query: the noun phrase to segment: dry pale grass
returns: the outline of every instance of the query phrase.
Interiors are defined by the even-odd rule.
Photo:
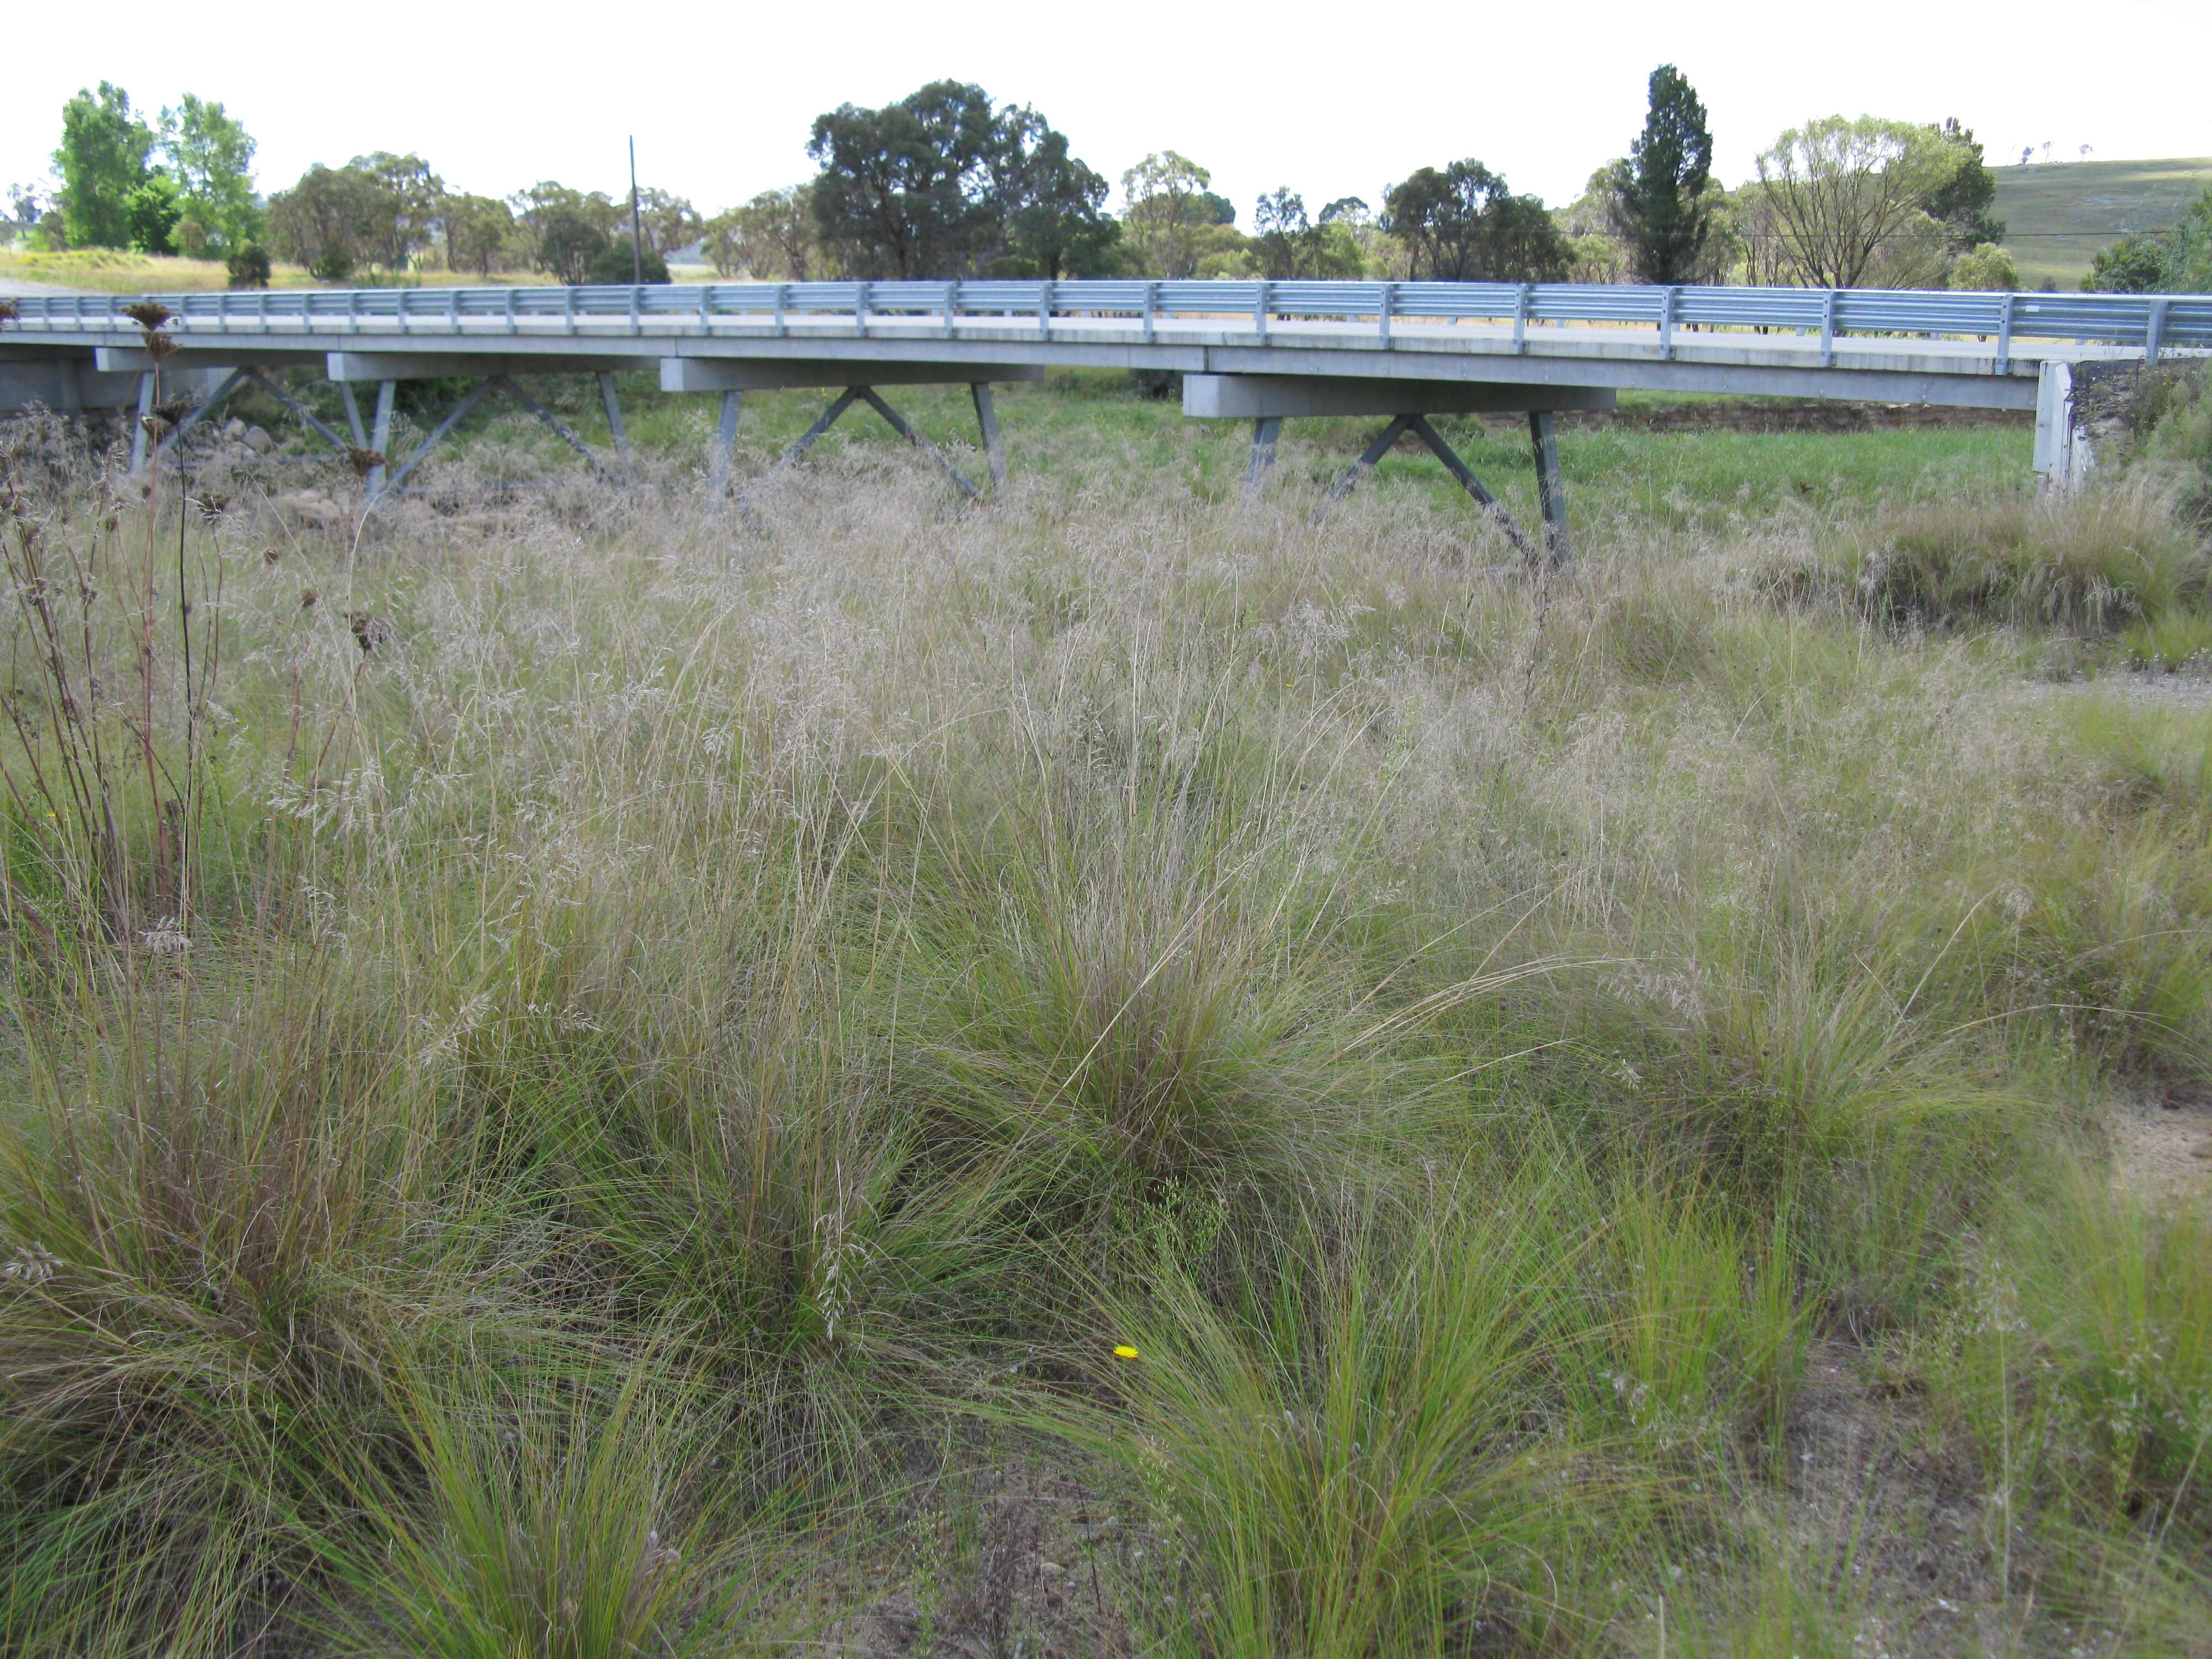
[[[311,522],[246,494],[184,526],[185,575],[220,672],[190,696],[170,617],[145,661],[127,591],[51,584],[82,708],[64,714],[18,576],[8,597],[9,996],[4,1174],[7,1644],[22,1651],[711,1652],[896,1626],[909,1650],[1006,1651],[1036,1633],[1170,1653],[1646,1652],[1658,1626],[1712,1651],[1849,1650],[1855,1633],[1912,1632],[1907,1583],[1832,1597],[1833,1550],[1788,1547],[1809,1345],[1886,1381],[1993,1522],[1960,1540],[1990,1629],[2033,1651],[2064,1626],[2154,1651],[2202,1611],[2204,1272],[2199,1233],[2154,1215],[2114,1221],[2069,1173],[2114,1086],[2206,1081],[2212,957],[2201,715],[2020,696],[2014,639],[1899,629],[1842,585],[1796,580],[1822,544],[1905,543],[1894,518],[1784,520],[1702,543],[1602,523],[1570,574],[1492,579],[1492,546],[1418,499],[1378,495],[1314,526],[1287,501],[1254,518],[1123,484],[1111,457],[965,510],[910,456],[866,452],[779,479],[741,511],[577,485],[495,511],[413,499]],[[1048,1462],[1070,1443],[1121,1530],[1079,1620],[990,1553],[996,1510],[957,1503],[978,1420]],[[2136,495],[1914,520],[1950,557],[2106,570],[2186,533]],[[67,744],[128,740],[132,708],[153,708],[157,781],[112,785],[134,925],[102,929],[75,840],[40,794]],[[80,458],[12,437],[15,557],[126,568],[139,526],[107,524]],[[197,778],[185,913],[153,915],[167,789]]]

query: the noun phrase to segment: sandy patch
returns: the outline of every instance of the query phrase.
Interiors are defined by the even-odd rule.
[[[2122,1101],[2110,1120],[2118,1178],[2148,1195],[2200,1203],[2212,1198],[2212,1093],[2175,1087]]]

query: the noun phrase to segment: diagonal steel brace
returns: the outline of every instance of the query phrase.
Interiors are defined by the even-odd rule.
[[[1471,497],[1491,516],[1514,546],[1525,556],[1533,556],[1534,548],[1524,532],[1423,414],[1397,415],[1328,494],[1312,515],[1316,521],[1331,507],[1345,499],[1367,477],[1401,438],[1409,433],[1418,436]]]

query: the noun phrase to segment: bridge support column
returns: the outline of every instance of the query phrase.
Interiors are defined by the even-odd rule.
[[[939,448],[920,434],[870,386],[848,386],[796,442],[769,468],[769,477],[796,463],[830,428],[856,402],[865,402],[900,435],[932,459],[969,499],[980,498],[981,491]],[[1003,476],[1002,462],[994,476]],[[979,400],[979,414],[987,404]]]
[[[2077,421],[2071,365],[2058,360],[2045,360],[2040,366],[2038,386],[2037,419],[2033,465],[2045,493],[2064,499],[2082,487],[2093,461],[2088,437]]]
[[[155,392],[155,372],[149,368],[141,373],[138,380],[135,417],[133,424],[131,463],[131,472],[135,475],[142,471],[145,466],[149,424],[153,415]]]
[[[1530,410],[1528,419],[1547,557],[1553,565],[1563,566],[1572,559],[1563,481],[1559,466],[1554,417],[1551,410]]]
[[[490,376],[487,384],[501,391],[570,447],[609,483],[623,482],[568,424],[553,413],[507,374],[503,373]]]
[[[1247,512],[1255,510],[1264,498],[1268,477],[1275,459],[1283,416],[1261,416],[1254,419],[1251,448],[1243,485],[1242,505]]]
[[[383,458],[387,454],[396,381],[385,380],[379,383],[371,439],[368,447],[379,458],[365,476],[365,494],[372,503],[384,490],[386,470]]]
[[[994,494],[1003,493],[1006,485],[1007,470],[997,420],[992,387],[987,380],[970,383],[971,394],[988,460]]]
[[[380,382],[373,446],[356,443],[357,449],[372,447],[384,459],[367,471],[366,491],[370,504],[402,485],[418,466],[491,392],[500,391],[546,426],[587,461],[599,476],[611,483],[635,482],[635,469],[613,470],[568,425],[503,372],[480,378],[395,471],[385,449],[388,442],[394,381]],[[349,422],[360,435],[360,415],[349,382],[340,381]],[[628,449],[617,416],[615,431]],[[337,435],[315,423],[336,443]]]
[[[420,463],[477,404],[494,386],[489,380],[479,382],[465,395],[403,464],[392,475],[385,487],[387,490],[398,489]]]
[[[1262,495],[1285,417],[1389,415],[1389,423],[1316,507],[1316,519],[1351,494],[1400,440],[1409,434],[1419,440],[1526,559],[1564,563],[1570,556],[1565,494],[1556,442],[1555,410],[1613,407],[1618,399],[1613,389],[1543,384],[1329,376],[1286,373],[1207,374],[1186,374],[1183,398],[1185,416],[1203,419],[1251,419],[1254,444],[1245,477],[1244,503],[1249,510]],[[1528,419],[1544,532],[1540,551],[1432,424],[1431,413],[1525,413]]]
[[[1526,558],[1534,552],[1525,533],[1423,414],[1401,414],[1395,417],[1328,495],[1312,515],[1316,521],[1329,507],[1348,496],[1404,434],[1417,436]]]
[[[326,441],[335,452],[343,455],[348,447],[344,438],[292,396],[277,382],[260,368],[249,366],[243,370],[246,378],[258,386],[300,418]]]
[[[742,405],[743,390],[733,388],[722,392],[715,439],[710,459],[710,489],[718,507],[726,489],[733,464],[736,435]]]
[[[612,435],[626,476],[634,485],[637,481],[637,472],[629,444],[619,404],[613,374],[601,371],[597,377],[604,406],[608,417]]]
[[[155,451],[157,456],[166,456],[189,431],[204,418],[216,410],[248,376],[248,370],[234,368],[208,397],[191,409],[158,442]]]

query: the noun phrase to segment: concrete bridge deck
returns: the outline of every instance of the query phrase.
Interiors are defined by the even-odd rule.
[[[988,387],[1060,367],[1156,370],[1183,374],[1187,415],[1254,422],[1252,486],[1261,487],[1284,417],[1384,415],[1427,444],[1486,508],[1496,505],[1424,418],[1427,414],[1507,409],[1528,412],[1552,544],[1564,551],[1566,526],[1550,416],[1559,410],[1610,406],[1620,390],[1777,396],[2038,411],[2037,470],[2064,486],[2087,462],[2070,411],[2075,365],[2212,349],[2212,296],[2008,295],[1474,283],[1083,282],[723,283],[686,288],[374,289],[162,296],[166,385],[211,404],[251,380],[284,398],[337,448],[346,440],[298,406],[266,371],[306,366],[341,386],[356,450],[383,452],[397,381],[465,376],[479,384],[397,472],[370,469],[370,493],[397,484],[488,391],[501,390],[586,447],[514,380],[517,374],[598,375],[612,430],[623,443],[613,374],[656,366],[665,391],[720,393],[715,475],[725,478],[744,391],[811,386],[844,392],[790,459],[857,400],[921,443],[875,388],[932,382],[969,385],[995,478],[1005,473]],[[152,408],[155,379],[143,326],[110,296],[26,296],[0,333],[0,406]],[[362,421],[351,388],[378,387],[374,425]],[[963,489],[976,487],[938,456]]]

